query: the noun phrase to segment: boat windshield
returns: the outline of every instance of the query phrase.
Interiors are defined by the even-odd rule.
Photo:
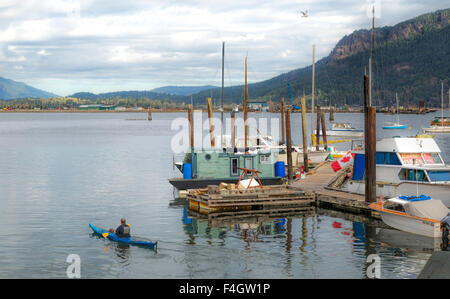
[[[400,153],[400,156],[404,165],[414,165],[433,164],[443,164],[443,162],[439,154],[437,153]]]

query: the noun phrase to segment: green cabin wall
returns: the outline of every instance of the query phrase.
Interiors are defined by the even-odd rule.
[[[241,173],[240,169],[237,175],[231,175],[231,158],[238,158],[239,163],[238,167],[243,168],[244,167],[244,159],[247,157],[252,157],[253,169],[260,171],[259,177],[263,178],[268,177],[275,177],[275,164],[278,160],[278,152],[272,152],[253,154],[238,154],[209,151],[203,151],[194,153],[195,158],[193,159],[194,167],[194,174],[196,178],[220,178],[239,177]],[[261,163],[260,156],[263,155],[270,155],[269,161]],[[252,167],[246,166],[250,168]]]

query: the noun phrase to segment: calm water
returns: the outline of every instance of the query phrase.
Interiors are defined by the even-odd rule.
[[[209,225],[207,220],[189,215],[183,205],[172,204],[173,189],[166,179],[180,175],[172,166],[171,138],[177,132],[171,130],[171,120],[177,117],[184,117],[185,113],[153,114],[153,121],[131,121],[126,118],[145,118],[147,114],[106,113],[62,114],[42,113],[28,114],[0,113],[0,216],[2,220],[0,254],[0,278],[65,278],[68,265],[66,259],[69,254],[78,254],[81,259],[81,277],[87,278],[366,278],[367,256],[374,253],[381,257],[381,278],[415,278],[436,246],[427,240],[420,240],[415,236],[388,229],[364,219],[355,219],[349,215],[323,210],[293,217],[279,217],[275,219],[249,219]],[[132,228],[133,234],[145,239],[159,241],[158,252],[142,248],[121,246],[92,235],[88,223],[107,228],[116,227],[121,217],[126,217]],[[414,135],[423,126],[427,126],[433,114],[423,116],[411,115],[401,116],[401,121],[413,126],[410,131],[394,132],[395,135]],[[335,114],[336,121],[346,121],[362,129],[362,114]],[[293,143],[300,143],[300,114],[293,114]],[[443,152],[449,148],[450,140],[449,135],[435,137]],[[383,121],[391,121],[394,116],[378,114],[379,127]],[[449,161],[448,153],[444,153],[444,160]],[[379,135],[388,133],[378,129]]]

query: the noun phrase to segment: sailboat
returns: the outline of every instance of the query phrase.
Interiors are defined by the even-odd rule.
[[[424,133],[450,133],[450,125],[447,125],[449,124],[445,122],[445,119],[443,115],[444,106],[443,95],[444,94],[443,89],[443,80],[441,83],[441,107],[442,105],[441,112],[441,116],[438,123],[437,121],[428,128],[424,128],[422,129]],[[449,92],[449,107],[450,105],[450,90]]]
[[[407,125],[403,125],[399,123],[399,111],[398,96],[396,92],[396,103],[397,107],[396,109],[397,117],[397,121],[396,123],[392,123],[388,125],[381,127],[384,129],[407,129],[408,126]]]

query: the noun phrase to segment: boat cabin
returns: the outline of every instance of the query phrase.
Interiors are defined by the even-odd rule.
[[[445,164],[440,154],[440,150],[433,138],[386,138],[377,142],[376,163],[377,181],[393,183],[398,183],[402,181],[450,183],[450,167]],[[363,153],[356,153],[354,163],[352,180],[363,180],[365,165],[365,157]]]

